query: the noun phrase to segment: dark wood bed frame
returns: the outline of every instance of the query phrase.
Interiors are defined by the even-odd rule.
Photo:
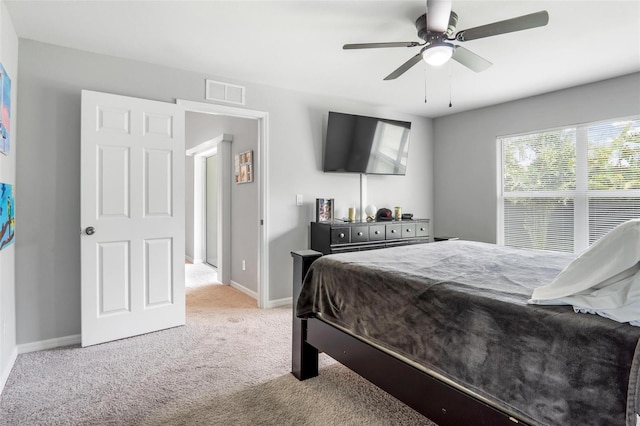
[[[409,364],[317,318],[301,319],[296,317],[295,308],[304,278],[312,263],[323,254],[312,250],[293,251],[293,323],[292,374],[301,381],[318,375],[318,356],[321,351],[326,354],[439,425],[459,425],[468,424],[492,426],[522,424],[528,424],[512,415],[491,406],[474,396],[448,384]]]

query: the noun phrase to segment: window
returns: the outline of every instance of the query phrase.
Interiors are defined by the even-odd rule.
[[[535,133],[501,137],[497,139],[500,158],[499,167],[498,243],[510,246],[579,253],[620,223],[633,218],[640,218],[640,116],[542,131]]]

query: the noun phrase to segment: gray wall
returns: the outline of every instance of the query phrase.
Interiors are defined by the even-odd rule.
[[[233,176],[231,191],[231,280],[255,293],[258,289],[259,217],[259,184],[260,186],[257,164],[254,159],[254,183],[236,184]],[[186,119],[186,148],[188,149],[224,134],[228,134],[233,136],[231,147],[233,155],[253,149],[255,155],[258,148],[258,124],[256,120],[188,112]],[[193,202],[193,176],[194,157],[187,157],[185,182],[186,186],[185,199],[186,207],[186,238],[187,256],[192,258],[194,253],[193,222],[194,215]],[[246,264],[246,270],[242,271],[242,259]],[[231,167],[232,173],[234,168],[232,163]]]
[[[204,102],[204,79],[209,78],[247,86],[247,108],[269,112],[268,181],[268,212],[267,221],[270,291],[267,299],[274,301],[290,297],[292,276],[290,250],[308,247],[308,222],[312,220],[314,198],[322,196],[335,198],[339,214],[346,215],[346,207],[359,197],[359,176],[325,174],[321,172],[321,147],[327,111],[331,110],[383,116],[413,122],[412,136],[407,177],[369,177],[369,201],[381,206],[403,205],[404,210],[420,217],[431,217],[433,193],[432,129],[430,119],[400,114],[381,107],[331,98],[288,91],[215,76],[215,69],[196,73],[64,48],[22,39],[20,45],[18,112],[21,119],[18,124],[21,135],[16,179],[21,193],[16,202],[20,217],[20,234],[16,242],[16,289],[18,344],[80,334],[80,90],[85,89],[169,102],[178,98]],[[295,194],[304,194],[305,206],[295,206]]]
[[[4,2],[0,6],[0,60],[11,80],[11,117],[9,126],[10,132],[11,149],[8,156],[0,154],[0,182],[12,184],[14,199],[19,200],[19,189],[16,183],[16,161],[18,149],[17,113],[18,69],[18,39]],[[15,275],[16,243],[0,251],[0,392],[7,378],[16,355]],[[14,231],[17,239],[19,232],[19,221],[20,209],[16,208],[16,222]]]
[[[594,121],[640,114],[640,72],[630,75],[476,110],[434,119],[434,207],[435,234],[460,236],[465,239],[495,243],[497,234],[497,137],[505,135]]]

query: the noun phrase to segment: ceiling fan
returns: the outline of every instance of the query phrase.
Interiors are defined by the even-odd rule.
[[[427,0],[427,11],[414,22],[419,36],[424,42],[393,42],[346,44],[342,48],[346,50],[355,49],[405,47],[422,47],[419,53],[411,58],[386,77],[383,80],[392,80],[399,77],[412,67],[422,60],[431,65],[436,66],[441,65],[452,59],[476,72],[481,72],[490,67],[492,63],[467,49],[451,42],[465,42],[482,38],[544,26],[548,23],[549,17],[547,10],[460,31],[454,34],[459,16],[452,9],[452,1],[440,0]]]

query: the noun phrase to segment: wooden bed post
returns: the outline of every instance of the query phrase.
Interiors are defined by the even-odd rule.
[[[293,295],[292,299],[293,309],[292,340],[293,344],[292,353],[292,374],[301,381],[318,375],[318,350],[312,346],[305,342],[307,326],[307,321],[296,317],[296,306],[304,278],[312,263],[317,259],[323,255],[319,252],[310,250],[300,250],[291,252],[293,259]]]

